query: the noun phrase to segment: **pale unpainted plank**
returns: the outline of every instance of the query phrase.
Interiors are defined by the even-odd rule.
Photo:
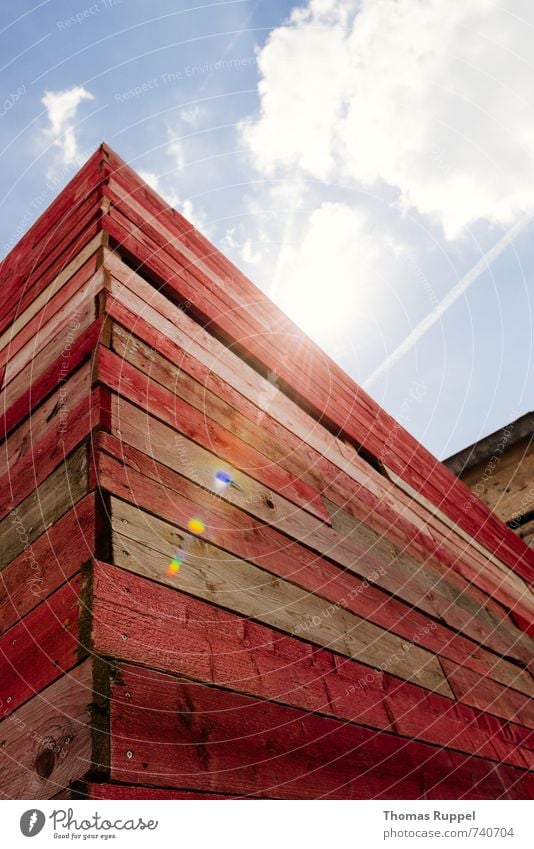
[[[30,549],[24,551],[2,570],[0,577],[0,634],[24,617],[77,571],[94,555],[95,545],[95,493],[89,493],[36,540],[32,544]]]
[[[435,527],[437,518],[441,524],[448,527],[447,540],[453,542],[457,552],[457,557],[454,565],[457,571],[489,595],[494,595],[510,609],[514,609],[518,601],[525,610],[534,612],[534,596],[526,582],[502,561],[454,522],[426,498],[407,484],[395,473],[386,467],[388,474],[396,485],[408,494],[414,505],[420,505],[422,515],[426,515],[430,525]]]
[[[35,446],[47,432],[53,430],[57,432],[66,413],[76,407],[81,400],[90,394],[91,388],[91,367],[88,361],[75,372],[47,399],[41,405],[31,412],[29,417],[5,439],[0,447],[0,479],[5,475],[13,476],[25,456],[35,453]],[[34,458],[38,463],[39,455]]]
[[[85,443],[66,459],[44,482],[7,516],[0,523],[0,569],[5,566],[25,549],[66,512],[88,492],[88,476],[87,447]]]
[[[179,309],[172,306],[164,296],[111,255],[109,261],[113,273],[119,279],[111,281],[111,293],[137,315],[149,322],[161,333],[189,355],[193,355],[207,368],[240,392],[264,414],[274,418],[286,428],[293,432],[350,476],[354,481],[371,492],[377,501],[377,510],[382,505],[392,508],[399,520],[396,524],[399,533],[409,521],[412,528],[404,531],[404,544],[411,545],[416,535],[421,545],[426,535],[426,556],[437,557],[439,553],[436,544],[436,533],[442,549],[447,552],[446,565],[454,567],[459,558],[475,558],[478,552],[467,550],[465,545],[458,547],[459,538],[454,537],[452,530],[430,514],[420,517],[417,505],[399,488],[393,486],[352,450],[314,421],[308,414],[212,336]],[[477,557],[479,572],[483,574],[483,558]],[[369,510],[369,520],[373,522],[373,511]],[[524,583],[520,589],[520,597],[524,595]],[[333,500],[340,500],[332,493]]]
[[[49,301],[83,265],[103,244],[106,238],[102,232],[94,236],[80,251],[76,256],[28,306],[12,323],[8,329],[0,336],[0,352],[4,349],[10,342]]]
[[[495,639],[500,636],[504,641],[499,647],[501,651],[515,642],[531,648],[529,639],[512,624],[500,619],[478,602],[469,598],[469,585],[446,580],[429,566],[398,555],[393,548],[384,558],[384,547],[375,533],[342,511],[336,511],[332,529],[257,484],[252,489],[227,487],[220,492],[215,485],[214,474],[217,467],[216,458],[167,426],[117,396],[112,403],[112,431],[122,440],[218,497],[222,502],[231,504],[315,551],[366,578],[380,570],[374,580],[379,585],[410,602],[415,602],[452,625],[462,624],[478,634]]]
[[[101,562],[93,562],[93,644],[96,652],[219,686],[380,730],[393,731],[404,736],[525,768],[532,762],[532,732],[499,719],[395,677],[387,671],[372,670],[360,663],[307,643],[170,587]]]
[[[146,374],[107,348],[101,347],[98,352],[96,371],[99,381],[133,403],[151,410],[152,415],[178,430],[212,453],[240,471],[235,477],[243,473],[243,484],[256,481],[272,491],[280,493],[288,501],[305,510],[330,525],[330,519],[318,492],[294,477],[276,463],[269,462],[257,449],[242,440],[238,429],[223,427],[209,416],[207,407],[202,411],[186,402],[168,389],[155,382]],[[231,483],[235,489],[240,483],[237,479]]]
[[[514,649],[521,649],[520,658],[527,663],[533,647],[532,640],[507,617],[497,614],[485,601],[484,597],[473,598],[466,585],[467,592],[438,576],[434,587],[429,588],[431,602],[438,602],[436,614],[447,620],[447,616],[454,610],[454,614],[460,617],[466,628],[466,633],[504,655],[510,654],[514,656]],[[345,511],[338,508],[332,515],[334,528],[348,540],[354,537],[361,538],[366,532],[366,528]],[[427,563],[419,564],[413,559],[413,568],[417,576],[422,578],[429,569]],[[446,608],[442,607],[439,601],[440,595],[446,599]],[[395,557],[395,565],[400,565],[401,561]],[[405,570],[406,578],[409,581],[409,570]]]
[[[204,538],[221,548],[271,571],[289,578],[300,570],[310,570],[316,587],[323,563],[329,564],[311,550],[288,538],[269,526],[261,523],[221,499],[214,497],[198,486],[125,443],[121,443],[110,434],[98,433],[97,438],[98,470],[100,483],[104,489],[131,503],[141,505],[167,521],[185,528],[191,516],[200,516],[205,523]],[[368,551],[364,549],[361,560],[350,568],[352,574],[365,574],[366,582],[377,586],[388,573],[395,579],[395,572],[380,564],[376,569]],[[432,604],[411,581],[402,580],[398,595],[423,611],[427,610],[433,615]],[[532,654],[521,646],[507,643],[507,654],[528,663]],[[470,620],[458,615],[455,606],[448,604],[448,619],[459,624],[461,629],[470,631]],[[348,593],[337,593],[336,601],[342,604]],[[487,644],[493,646],[491,631],[486,637]],[[316,575],[316,563],[320,571]],[[332,578],[330,565],[328,573]]]
[[[75,335],[89,302],[94,300],[96,294],[104,288],[104,271],[100,268],[73,296],[63,303],[55,313],[49,317],[43,315],[44,310],[35,317],[35,326],[31,337],[17,352],[11,344],[8,350],[8,356],[3,383],[3,388],[13,380],[24,368],[30,361],[39,356],[45,347],[55,338],[58,333],[63,332],[65,341],[69,334]]]
[[[230,338],[247,338],[247,348],[249,355],[279,371],[297,391],[302,402],[313,409],[316,415],[329,416],[331,426],[341,421],[348,433],[357,440],[361,440],[363,432],[365,446],[378,457],[394,421],[381,411],[363,394],[363,399],[368,408],[360,418],[357,387],[348,387],[347,379],[337,368],[331,365],[339,383],[332,396],[325,394],[329,375],[324,375],[326,362],[319,358],[310,370],[292,370],[293,363],[279,368],[272,354],[277,344],[272,340],[270,348],[263,337],[264,333],[256,315],[248,315],[247,310],[243,310],[243,316],[233,313],[237,302],[230,296],[222,299],[228,305],[221,320],[217,306],[218,300],[208,301],[205,291],[198,291],[184,267],[172,260],[173,246],[165,247],[151,237],[149,223],[141,219],[133,230],[129,217],[112,208],[104,223],[105,229],[119,239],[124,238],[129,249],[174,290],[175,296],[197,300],[197,310],[210,320],[217,312],[216,327]],[[453,478],[448,479],[448,487],[454,490],[453,496],[441,489],[435,469],[436,460],[401,429],[402,443],[401,456],[392,458],[395,468],[405,477],[440,503],[444,501],[448,512],[461,524],[472,530],[470,520],[459,508],[458,500],[464,493]],[[504,537],[503,556],[508,560],[520,550],[512,534],[501,528],[488,511],[480,510],[483,518],[488,519],[480,531],[492,547],[496,537]],[[525,563],[512,562],[527,576],[529,562],[524,557]],[[317,384],[309,375],[314,372],[323,373],[323,380]],[[418,462],[410,463],[412,457],[419,458]],[[299,375],[295,385],[295,373]]]
[[[96,302],[91,298],[82,308],[76,321],[71,329],[65,328],[60,329],[35,358],[30,360],[16,377],[0,393],[0,409],[5,410],[9,409],[21,395],[25,393],[29,387],[37,381],[58,358],[63,357],[66,364],[64,369],[68,369],[69,353],[75,342],[89,327],[96,318]]]
[[[118,565],[240,613],[291,634],[298,633],[306,639],[376,668],[393,663],[394,674],[441,694],[452,696],[451,690],[445,683],[439,662],[434,655],[340,608],[331,610],[327,601],[291,583],[281,580],[249,563],[234,557],[210,544],[117,499],[112,499],[111,515],[114,534],[114,559]],[[185,552],[183,564],[177,576],[167,576],[166,568],[178,548]]]

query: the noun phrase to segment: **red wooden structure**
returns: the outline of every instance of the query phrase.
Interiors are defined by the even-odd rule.
[[[174,209],[170,208],[108,147],[103,144],[0,266],[0,358],[2,430],[0,505],[0,791],[5,798],[89,797],[94,798],[532,798],[533,732],[530,622],[534,553],[455,477],[385,413]]]

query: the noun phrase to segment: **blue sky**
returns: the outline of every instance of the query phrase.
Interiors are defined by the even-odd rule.
[[[439,457],[447,456],[534,407],[532,388],[534,145],[532,42],[534,11],[525,0],[473,0],[468,5],[430,0],[309,0],[299,3],[259,0],[214,3],[123,0],[22,2],[1,8],[0,187],[0,253],[5,254],[102,139],[108,142],[317,340],[372,396]]]

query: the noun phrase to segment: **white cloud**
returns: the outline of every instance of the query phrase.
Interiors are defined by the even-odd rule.
[[[173,136],[170,130],[168,133],[168,144],[166,149],[167,155],[173,159],[176,171],[182,171],[185,166],[185,158],[183,145],[181,141],[173,137]]]
[[[195,105],[183,108],[179,113],[182,121],[195,127],[198,126],[206,111],[197,104]]]
[[[402,209],[414,209],[440,222],[448,238],[455,238],[478,219],[508,227],[524,213],[534,213],[534,122],[530,113],[534,94],[534,71],[531,59],[533,7],[524,0],[510,0],[506,7],[491,0],[472,0],[468,3],[434,0],[313,0],[292,13],[289,23],[273,31],[259,55],[261,112],[257,120],[243,129],[257,169],[268,175],[299,171],[306,176],[350,187],[387,184],[395,189]]]
[[[79,105],[85,100],[94,100],[94,96],[87,90],[79,85],[62,91],[46,91],[41,101],[47,110],[47,115],[50,125],[44,132],[51,138],[60,151],[61,165],[67,165],[77,162],[79,155],[74,123]]]

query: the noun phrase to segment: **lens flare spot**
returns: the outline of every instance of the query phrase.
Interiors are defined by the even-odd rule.
[[[230,473],[224,470],[218,470],[215,475],[215,484],[220,487],[224,487],[230,484],[232,480]]]
[[[194,518],[189,519],[187,527],[190,532],[196,535],[200,535],[204,532],[205,528],[205,523],[200,519]]]
[[[182,564],[180,560],[173,558],[170,562],[167,568],[167,573],[170,577],[176,575],[179,571]]]

